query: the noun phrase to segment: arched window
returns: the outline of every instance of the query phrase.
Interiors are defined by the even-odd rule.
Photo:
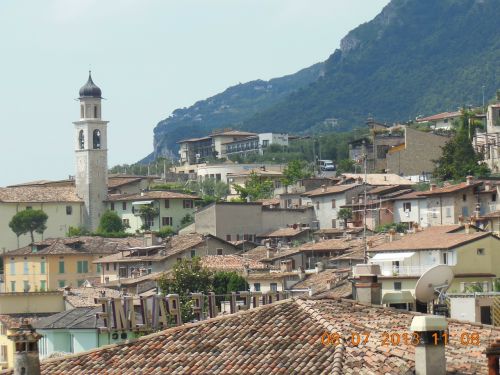
[[[100,130],[96,129],[93,133],[93,148],[96,149],[100,149],[101,147],[101,134]]]
[[[85,144],[84,135],[84,131],[82,130],[80,130],[79,135],[79,147],[80,149],[84,149]]]
[[[98,109],[97,105],[95,106],[94,107],[94,118],[98,118]]]

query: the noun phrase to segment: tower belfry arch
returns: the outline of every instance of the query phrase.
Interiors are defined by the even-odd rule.
[[[79,197],[83,199],[84,203],[83,221],[86,228],[93,231],[97,229],[102,214],[105,210],[105,201],[107,197],[107,121],[102,120],[102,91],[92,80],[90,70],[87,82],[79,90],[80,120],[73,122],[75,129],[75,138],[74,136],[76,170],[75,179],[76,191]]]

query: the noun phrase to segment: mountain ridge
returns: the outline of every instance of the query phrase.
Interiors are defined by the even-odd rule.
[[[392,0],[374,19],[353,29],[341,40],[339,49],[335,50],[325,62],[316,64],[291,75],[267,81],[255,81],[231,87],[223,92],[185,109],[173,111],[173,116],[160,122],[155,129],[155,156],[176,153],[175,142],[183,138],[204,135],[216,128],[231,126],[249,131],[262,131],[304,133],[320,131],[326,119],[338,118],[338,130],[348,130],[362,123],[370,115],[381,121],[391,122],[412,119],[419,115],[435,113],[469,104],[480,104],[483,84],[486,97],[491,96],[500,85],[500,0]],[[220,99],[235,112],[228,116],[195,117],[216,98]],[[268,95],[264,94],[255,95],[255,88],[267,84],[279,86]]]

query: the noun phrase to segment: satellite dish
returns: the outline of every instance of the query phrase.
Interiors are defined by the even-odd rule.
[[[415,289],[415,296],[418,301],[427,303],[439,298],[441,303],[444,296],[442,295],[449,287],[454,278],[453,270],[447,265],[438,265],[424,272],[416,284]]]

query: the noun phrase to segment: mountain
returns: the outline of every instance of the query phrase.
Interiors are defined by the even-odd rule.
[[[454,109],[458,106],[481,103],[483,87],[487,98],[491,97],[500,84],[500,0],[393,0],[371,21],[359,26],[342,39],[340,46],[323,64],[318,64],[290,76],[265,81],[255,81],[235,86],[211,98],[198,102],[189,108],[176,110],[169,118],[160,122],[155,129],[155,154],[160,155],[168,150],[176,152],[175,142],[179,139],[207,134],[211,129],[231,126],[250,131],[284,131],[294,133],[320,131],[326,119],[337,118],[339,129],[349,129],[362,123],[370,115],[381,121],[404,121],[423,115]]]
[[[288,97],[292,93],[318,79],[323,73],[323,63],[317,63],[296,73],[267,81],[257,80],[230,87],[223,92],[207,99],[199,101],[188,108],[176,109],[168,119],[160,121],[154,130],[154,144],[155,152],[146,159],[162,155],[176,155],[177,146],[176,142],[181,139],[204,136],[214,129],[228,127],[239,128],[244,121],[259,112],[267,109]]]

